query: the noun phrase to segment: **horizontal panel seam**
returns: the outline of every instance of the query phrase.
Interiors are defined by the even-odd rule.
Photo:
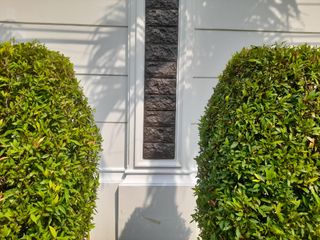
[[[95,121],[95,123],[104,124],[127,124],[127,122],[119,122],[105,121],[107,122],[101,121]]]
[[[79,76],[105,76],[109,77],[107,76],[114,77],[128,77],[128,74],[103,74],[87,73],[77,73],[74,75]]]
[[[191,78],[196,79],[217,79],[220,77],[208,76],[194,76]]]
[[[147,110],[147,112],[172,112],[175,110]]]
[[[121,25],[103,24],[87,24],[69,23],[63,23],[45,22],[33,22],[15,21],[6,21],[0,20],[0,24],[19,24],[24,25],[22,24],[29,25],[38,25],[57,26],[66,26],[85,27],[93,27],[112,28],[128,28],[128,26],[126,25]]]
[[[320,34],[320,30],[319,32],[315,31],[292,31],[278,30],[274,30],[256,29],[240,29],[216,28],[193,28],[197,31],[213,31],[236,32],[249,32],[266,33],[279,33],[296,34]]]

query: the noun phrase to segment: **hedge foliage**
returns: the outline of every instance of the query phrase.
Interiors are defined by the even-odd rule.
[[[257,239],[320,239],[320,116],[320,49],[306,45],[291,47],[283,45],[266,46],[246,48],[234,55],[227,65],[201,119],[200,126],[200,153],[196,159],[198,166],[198,182],[195,188],[197,199],[197,208],[193,218],[199,224],[202,240]]]
[[[81,240],[85,238],[92,226],[91,221],[95,206],[96,190],[98,183],[97,165],[99,158],[101,139],[98,129],[95,124],[91,110],[79,86],[70,60],[57,52],[51,51],[44,46],[36,42],[15,44],[10,42],[0,43],[0,239],[64,239],[68,240],[73,239]]]

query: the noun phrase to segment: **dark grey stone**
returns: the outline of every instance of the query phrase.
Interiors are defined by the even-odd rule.
[[[178,9],[179,1],[180,0],[146,0],[146,8],[150,8],[154,9],[158,8],[159,9]]]
[[[145,57],[145,100],[144,123],[144,133],[143,156],[147,159],[173,159],[175,156],[175,119],[176,97],[176,81],[178,42],[178,18],[179,0],[146,0],[146,25],[145,34],[146,38]]]
[[[143,157],[146,159],[174,159],[175,155],[175,144],[165,143],[144,143],[143,146]]]
[[[146,44],[152,43],[153,44],[176,45],[178,42],[178,28],[176,27],[155,27],[147,26],[146,29]]]
[[[145,127],[144,130],[144,142],[147,143],[174,143],[175,141],[175,128],[173,127]]]
[[[172,78],[176,78],[177,65],[176,62],[156,62],[146,61],[145,72],[146,77],[155,77]]]
[[[155,45],[151,44],[147,44],[145,48],[146,48],[145,56],[146,60],[155,61],[175,61],[177,58],[177,46],[175,45],[161,45],[159,44]]]
[[[156,78],[152,78],[150,79],[146,79],[145,82],[145,94],[150,95],[175,95],[176,93],[176,81],[173,79],[166,79]]]
[[[144,121],[145,125],[145,127],[152,126],[174,126],[175,124],[175,111],[145,111]]]
[[[176,106],[176,96],[174,95],[145,95],[145,100],[144,102],[145,106],[145,110],[154,110],[158,111],[165,110],[175,110]]]
[[[178,26],[178,10],[171,10],[153,9],[149,9],[151,10],[146,10],[146,25],[149,26],[158,26],[156,27],[165,26]]]

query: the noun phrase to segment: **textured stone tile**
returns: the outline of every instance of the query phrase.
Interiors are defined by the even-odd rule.
[[[175,128],[173,127],[145,127],[144,132],[144,142],[147,143],[174,143],[175,141]]]
[[[177,64],[176,62],[156,62],[146,61],[145,72],[146,77],[153,77],[172,78],[176,78]]]
[[[177,57],[177,45],[166,45],[156,44],[158,45],[151,44],[147,44],[145,50],[146,48],[145,56],[146,60],[155,61],[176,61]]]
[[[176,27],[162,27],[146,26],[146,44],[152,43],[153,44],[176,45],[178,42],[178,28]]]
[[[144,101],[145,106],[145,110],[154,110],[159,111],[163,110],[166,111],[171,110],[175,110],[176,106],[176,96],[174,95],[145,95],[145,103]]]
[[[166,79],[156,78],[152,78],[150,79],[146,79],[145,82],[145,94],[150,95],[175,95],[176,93],[176,81],[173,79]]]
[[[145,111],[144,120],[145,118],[145,127],[152,126],[174,126],[175,124],[175,111]]]
[[[144,143],[143,148],[143,157],[146,159],[174,159],[175,155],[175,144],[163,143]]]
[[[179,4],[179,0],[146,0],[146,8],[149,9],[149,8],[156,9],[178,9]]]
[[[178,26],[178,10],[168,10],[156,9],[152,9],[148,10],[147,8],[146,13],[146,25],[149,26],[158,26],[156,27],[165,26]]]

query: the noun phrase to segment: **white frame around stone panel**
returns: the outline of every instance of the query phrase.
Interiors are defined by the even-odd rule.
[[[186,9],[190,9],[191,0],[180,0],[179,13],[179,35],[178,52],[177,77],[176,138],[175,150],[176,154],[175,159],[143,159],[143,134],[144,112],[144,80],[145,24],[145,0],[129,0],[128,35],[128,74],[129,81],[128,100],[127,153],[127,169],[126,173],[133,174],[136,169],[147,173],[149,168],[156,168],[158,173],[185,174],[195,173],[194,169],[190,169],[190,164],[184,160],[183,155],[183,122],[181,118],[182,114],[182,104],[183,84],[184,78],[189,77],[186,69],[191,66],[190,53],[193,42],[190,42],[193,26],[190,16],[186,16],[187,12]],[[142,171],[145,167],[146,171]]]
[[[145,0],[135,0],[130,1],[129,12],[129,54],[128,58],[129,74],[128,120],[128,169],[141,168],[155,168],[159,167],[164,168],[180,168],[181,164],[175,159],[166,160],[166,159],[159,160],[155,159],[150,160],[143,158],[143,134],[144,112],[144,66],[145,58],[144,54],[145,50]]]
[[[178,69],[179,69],[177,77],[177,106],[176,137],[177,155],[180,160],[182,164],[183,168],[188,170],[191,175],[197,172],[197,167],[193,156],[189,156],[188,151],[189,146],[188,142],[190,139],[190,134],[185,130],[189,127],[187,122],[184,119],[185,114],[189,112],[189,106],[184,104],[184,94],[187,88],[188,83],[193,77],[193,68],[192,61],[193,63],[194,45],[194,35],[195,29],[194,20],[194,0],[180,0],[179,13],[179,32],[178,55]]]

